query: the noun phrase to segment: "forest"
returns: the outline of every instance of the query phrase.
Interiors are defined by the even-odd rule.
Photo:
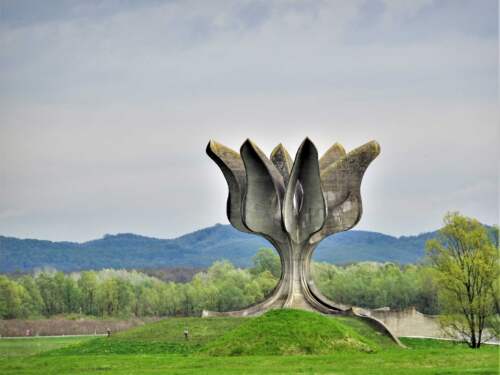
[[[68,273],[52,270],[45,270],[26,275],[0,275],[0,319],[49,317],[60,315],[77,314],[98,317],[118,317],[123,318],[138,317],[197,316],[204,310],[225,311],[238,309],[260,301],[273,290],[279,279],[281,271],[280,261],[274,250],[263,248],[253,257],[253,266],[249,268],[238,268],[228,261],[218,261],[206,270],[198,272],[187,282],[166,281],[139,271],[109,269]],[[390,263],[362,262],[344,266],[314,262],[313,267],[314,282],[326,296],[340,303],[371,308],[386,307],[400,310],[414,305],[419,311],[431,314],[438,314],[437,290],[433,277],[433,268],[427,265],[401,265]]]

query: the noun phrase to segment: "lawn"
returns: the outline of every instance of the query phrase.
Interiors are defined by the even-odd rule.
[[[172,354],[162,355],[121,354],[98,355],[75,355],[14,357],[0,360],[0,373],[5,375],[16,374],[146,374],[237,374],[317,374],[406,374],[410,375],[415,374],[498,374],[498,348],[486,347],[474,351],[465,347],[450,347],[445,344],[442,348],[433,344],[430,348],[386,350],[378,353],[369,353],[349,352],[318,356],[305,355],[299,356],[253,356],[211,357],[192,355],[185,356]],[[412,344],[405,340],[405,344]]]
[[[168,319],[119,333],[110,338],[52,338],[0,340],[0,375],[23,374],[190,374],[340,374],[441,374],[498,374],[499,347],[484,345],[479,351],[470,349],[465,345],[446,341],[415,339],[402,339],[407,349],[397,347],[354,318],[345,318],[323,324],[313,318],[307,326],[290,329],[309,317],[303,313],[285,312],[263,318],[213,318],[209,319],[191,318]],[[352,343],[359,342],[364,345],[331,345],[327,354],[295,355],[296,352],[325,352],[324,345],[315,345],[314,338],[327,345],[329,340]],[[234,345],[241,345],[252,337],[256,338],[235,353],[230,350]],[[186,341],[183,336],[185,326],[190,330],[190,340]],[[267,349],[276,355],[261,355]],[[272,334],[266,335],[269,328],[273,330]],[[293,355],[277,355],[286,352]]]
[[[94,338],[93,336],[86,337],[82,336],[75,336],[73,337],[70,336],[66,337],[52,337],[46,338],[42,337],[30,338],[0,339],[0,359],[3,359],[7,357],[22,356],[27,356],[44,352],[75,344],[79,344]]]

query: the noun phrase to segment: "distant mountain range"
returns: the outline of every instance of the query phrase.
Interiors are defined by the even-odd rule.
[[[259,236],[242,233],[227,225],[217,225],[196,231],[174,239],[160,239],[131,234],[106,235],[102,238],[82,243],[68,242],[55,242],[31,239],[22,239],[0,236],[0,272],[27,272],[36,268],[51,267],[64,271],[72,271],[90,269],[117,268],[207,267],[217,260],[226,259],[239,266],[244,267],[250,266],[254,255],[260,247],[273,247]],[[327,238],[320,244],[314,255],[315,260],[341,264],[360,261],[369,261],[411,263],[421,260],[424,255],[425,242],[436,235],[434,231],[413,236],[395,237],[375,232],[351,230]]]

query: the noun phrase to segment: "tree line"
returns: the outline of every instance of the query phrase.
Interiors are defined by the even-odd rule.
[[[272,249],[261,249],[253,259],[253,267],[246,269],[237,268],[228,261],[218,261],[205,271],[197,272],[189,282],[166,282],[138,271],[105,269],[100,271],[86,271],[67,274],[51,270],[41,271],[32,275],[12,276],[0,276],[0,317],[4,319],[38,317],[49,317],[62,314],[81,314],[100,317],[192,316],[201,314],[201,310],[226,311],[240,309],[263,300],[275,288],[281,273],[280,259]],[[391,263],[363,262],[345,266],[313,262],[313,272],[315,283],[327,297],[341,303],[372,308],[387,306],[393,309],[401,309],[414,306],[420,311],[431,314],[438,314],[437,291],[432,267],[424,265],[409,265],[401,266]]]
[[[395,310],[399,310],[414,307],[419,311],[430,315],[438,314],[440,310],[437,297],[438,291],[435,275],[435,269],[429,265],[406,265],[402,266],[392,263],[363,262],[341,267],[326,263],[313,263],[313,277],[315,284],[324,295],[333,301],[344,304],[369,308],[375,308],[388,307]]]
[[[201,310],[226,311],[240,309],[263,300],[274,288],[279,280],[281,269],[279,258],[272,249],[261,249],[253,259],[254,267],[247,269],[237,268],[228,261],[218,261],[205,271],[198,272],[189,282],[166,282],[138,271],[106,269],[99,271],[86,271],[67,274],[49,269],[29,275],[11,277],[0,274],[0,319],[48,317],[64,314],[81,314],[99,317],[136,317],[189,316],[201,314]],[[393,263],[361,262],[344,266],[313,262],[312,266],[314,283],[325,296],[339,303],[370,308],[388,307],[397,310],[413,307],[426,314],[437,315],[444,309],[438,300],[439,286],[439,274],[432,264],[400,265]]]
[[[237,309],[262,300],[266,294],[270,293],[276,284],[277,280],[276,276],[267,271],[255,273],[254,269],[243,269],[237,268],[227,261],[217,261],[207,271],[198,273],[187,283],[164,282],[157,278],[135,271],[107,269],[99,271],[86,271],[67,274],[51,270],[13,278],[5,275],[0,275],[0,319],[50,317],[57,315],[80,314],[98,317],[117,317],[121,318],[138,317],[186,316],[199,315],[203,309],[222,311]]]

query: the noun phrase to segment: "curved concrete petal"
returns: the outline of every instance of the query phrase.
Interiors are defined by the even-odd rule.
[[[326,214],[326,209],[322,191],[318,161],[318,154],[315,146],[307,137],[300,146],[295,159],[287,188],[283,205],[283,219],[285,227],[292,241],[296,243],[302,243],[307,241],[312,234],[320,230],[324,225]],[[303,193],[301,201],[298,200],[296,194],[297,186],[300,182]]]
[[[288,184],[288,183],[293,164],[293,161],[290,155],[283,145],[281,143],[275,147],[271,153],[270,158],[271,161],[276,167],[283,177],[285,188]]]
[[[282,226],[282,218],[281,207],[284,194],[284,184],[283,177],[275,166],[255,144],[248,139],[242,146],[240,152],[246,171],[246,193],[243,199],[243,221],[247,228],[253,232],[261,234],[277,242],[282,242],[286,241],[286,235]]]
[[[339,143],[336,143],[330,147],[323,155],[320,159],[319,162],[320,171],[324,171],[326,169],[338,160],[345,156],[346,152],[343,146]]]
[[[246,186],[246,174],[243,162],[239,154],[235,151],[221,144],[212,140],[207,144],[206,152],[211,159],[219,166],[226,180],[229,190],[226,209],[228,218],[231,224],[237,229],[243,232],[250,232],[244,225],[242,220],[241,205],[242,199],[244,195]]]
[[[317,242],[329,235],[352,228],[359,220],[362,210],[362,205],[360,193],[360,187],[363,176],[370,163],[377,157],[380,152],[380,145],[375,141],[371,141],[357,148],[338,160],[328,167],[321,171],[321,180],[323,191],[327,205],[328,212],[325,224],[321,231],[314,235],[311,241]]]

